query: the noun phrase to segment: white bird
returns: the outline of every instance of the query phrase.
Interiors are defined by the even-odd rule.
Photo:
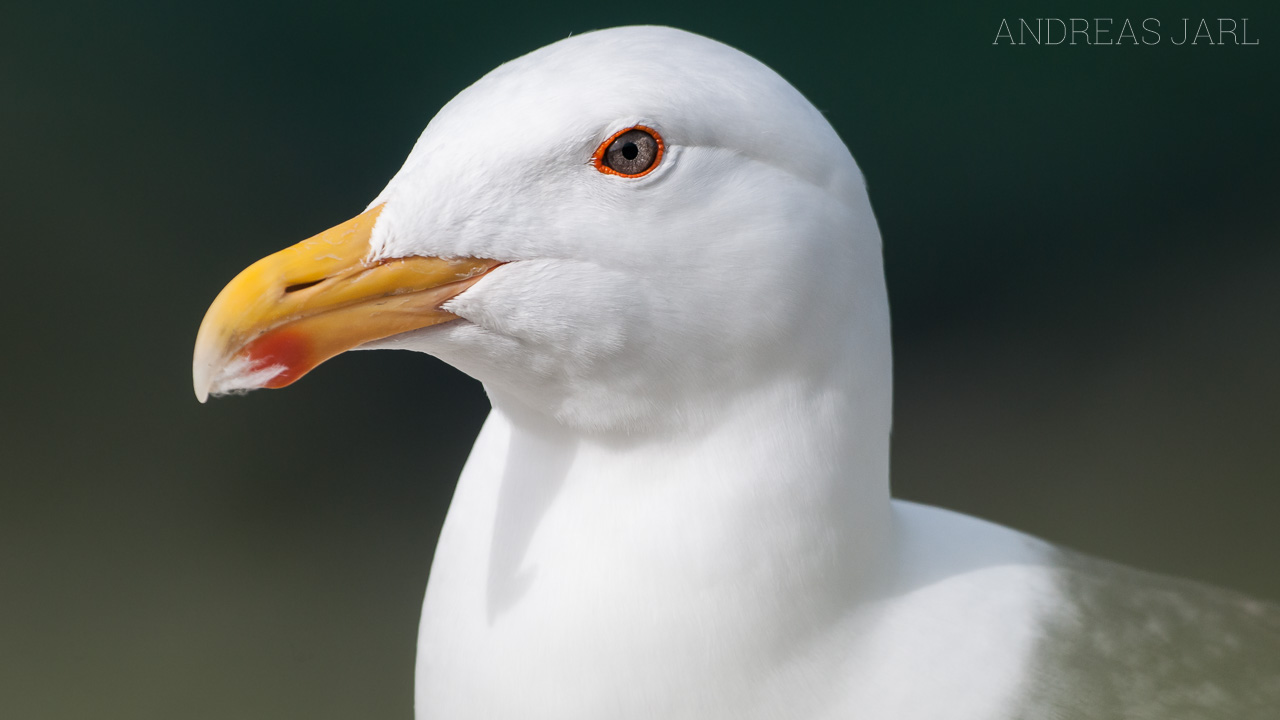
[[[352,347],[403,348],[433,354],[482,381],[493,407],[459,482],[436,552],[421,620],[416,677],[417,718],[746,719],[1280,718],[1280,609],[1229,592],[1109,565],[978,519],[890,498],[891,350],[881,240],[859,168],[828,122],[791,85],[758,61],[712,40],[673,29],[634,26],[574,36],[504,64],[458,95],[430,122],[403,167],[362,216],[252,265],[219,294],[200,328],[193,365],[196,395],[286,385],[325,359]]]

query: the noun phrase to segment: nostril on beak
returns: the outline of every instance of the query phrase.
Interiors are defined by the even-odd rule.
[[[284,289],[284,293],[287,294],[295,292],[309,288],[323,282],[326,278],[322,278],[317,280],[306,282],[289,285]]]

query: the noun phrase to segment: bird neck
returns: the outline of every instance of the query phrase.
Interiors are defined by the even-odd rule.
[[[700,593],[744,606],[743,620],[755,622],[759,613],[782,612],[793,618],[825,622],[868,590],[890,537],[888,383],[824,382],[795,378],[766,383],[726,403],[717,424],[676,436],[594,436],[564,428],[512,398],[493,393],[494,418],[509,433],[493,529],[489,590],[491,613],[505,606],[501,579],[536,565],[552,581],[551,566],[579,563],[577,577],[620,574],[616,581],[654,592]],[[829,377],[857,378],[857,374],[833,372]]]
[[[459,482],[436,552],[420,625],[417,678],[419,703],[433,706],[452,698],[485,697],[483,678],[521,678],[531,688],[559,688],[570,677],[575,687],[599,694],[609,706],[658,707],[669,698],[698,697],[716,680],[712,703],[770,693],[765,683],[794,676],[772,672],[781,663],[794,663],[807,688],[839,685],[836,665],[815,668],[813,661],[838,651],[884,586],[892,531],[888,484],[888,382],[827,386],[809,381],[767,383],[725,405],[718,425],[677,437],[593,437],[570,430],[490,388],[494,407]],[[514,707],[529,700],[519,691]]]

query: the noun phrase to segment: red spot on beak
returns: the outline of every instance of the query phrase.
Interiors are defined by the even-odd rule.
[[[271,331],[249,343],[242,352],[248,357],[254,368],[265,368],[273,366],[281,366],[285,369],[267,382],[264,387],[275,389],[284,387],[291,384],[315,367],[311,344],[303,333],[282,328]]]

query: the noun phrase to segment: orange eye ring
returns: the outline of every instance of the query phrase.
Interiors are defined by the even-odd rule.
[[[635,125],[617,131],[604,141],[593,154],[592,163],[596,169],[605,174],[629,178],[638,178],[648,174],[657,168],[660,164],[665,151],[665,144],[661,135],[655,130],[649,127],[641,125]],[[650,136],[656,142],[656,150],[652,162],[641,171],[634,173],[628,173],[622,172],[610,166],[606,160],[606,154],[617,139],[634,131],[640,131]]]

